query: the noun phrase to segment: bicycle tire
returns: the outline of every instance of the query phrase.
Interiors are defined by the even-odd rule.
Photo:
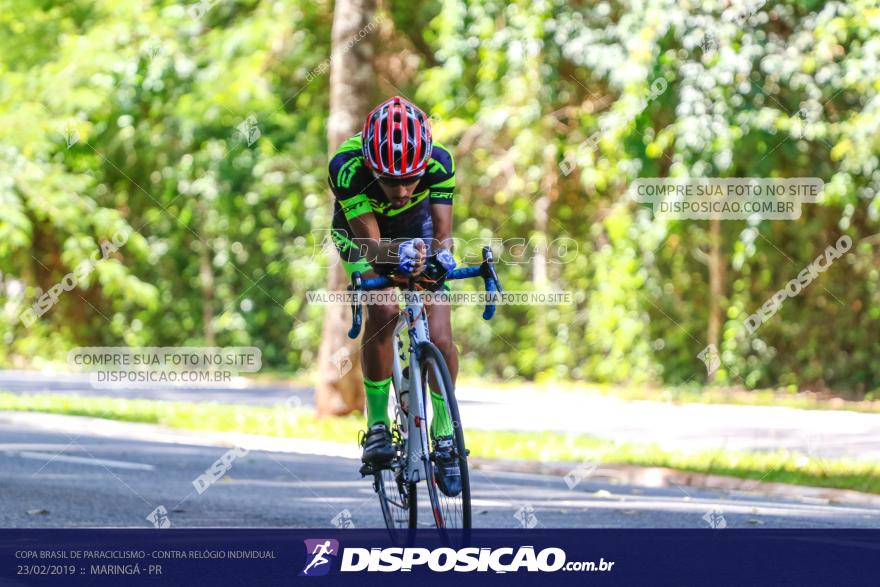
[[[425,407],[431,405],[428,377],[432,364],[436,366],[442,380],[445,401],[453,426],[454,445],[457,453],[461,472],[462,491],[458,496],[452,497],[445,496],[437,485],[434,473],[434,466],[430,458],[426,460],[428,470],[426,481],[435,524],[439,530],[460,529],[470,529],[472,522],[471,497],[465,440],[453,384],[445,359],[440,351],[432,342],[422,342],[417,349]],[[456,509],[454,501],[460,498],[460,506]],[[425,422],[426,430],[429,430],[429,423]],[[460,516],[449,515],[459,512]]]
[[[407,424],[405,415],[399,405],[400,390],[395,388],[389,402],[393,415],[392,429],[396,428],[395,433],[400,439],[396,466],[376,471],[374,475],[374,487],[379,499],[383,516],[386,526],[392,533],[392,538],[395,538],[393,531],[404,529],[414,529],[417,525],[418,499],[417,484],[413,482],[404,483],[401,478],[406,466],[405,457],[407,453],[406,439],[399,434],[401,430],[406,430]],[[402,515],[405,511],[407,516],[405,525]]]

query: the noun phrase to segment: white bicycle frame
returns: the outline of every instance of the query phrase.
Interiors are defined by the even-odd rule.
[[[418,483],[427,477],[427,466],[430,452],[426,419],[427,414],[422,386],[420,365],[416,350],[422,342],[430,342],[427,316],[421,294],[416,291],[407,291],[403,294],[408,305],[400,314],[394,331],[393,342],[394,357],[392,376],[395,390],[396,404],[395,409],[401,410],[404,403],[401,394],[406,392],[406,430],[400,430],[406,442],[406,465],[403,470],[404,481]],[[401,335],[406,330],[409,336],[409,385],[407,390],[402,389],[403,378]],[[418,447],[412,440],[419,437]],[[444,399],[448,390],[443,385]],[[439,378],[439,373],[435,373],[435,377]]]

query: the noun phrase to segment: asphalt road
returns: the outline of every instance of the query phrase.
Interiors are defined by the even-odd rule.
[[[252,451],[233,461],[227,476],[198,493],[192,482],[230,449],[220,447],[154,442],[82,432],[70,433],[53,431],[6,420],[0,428],[0,527],[152,527],[146,516],[163,505],[172,527],[380,527],[383,521],[369,482],[358,475],[356,459],[262,451]],[[589,478],[570,490],[561,477],[495,472],[473,471],[475,526],[498,528],[535,527],[692,528],[811,527],[880,527],[880,510],[745,494],[683,488],[661,489],[612,484]]]

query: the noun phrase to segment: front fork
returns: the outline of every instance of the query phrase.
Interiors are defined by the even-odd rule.
[[[403,472],[404,483],[417,483],[423,480],[427,475],[430,452],[426,418],[426,409],[421,381],[419,360],[414,349],[423,341],[430,341],[427,316],[420,298],[416,298],[412,303],[408,303],[405,311],[404,318],[398,321],[393,334],[393,355],[392,376],[398,408],[406,416],[406,429],[398,431],[407,442],[407,454],[402,456],[407,460]],[[403,374],[403,365],[407,357],[403,350],[402,334],[405,328],[409,336],[409,377],[408,384],[404,387]],[[373,472],[364,465],[360,472],[364,475]],[[415,450],[412,444],[417,436],[420,446]],[[378,493],[379,480],[375,479],[374,487]]]
[[[409,336],[409,379],[406,391],[408,405],[406,410],[408,434],[407,453],[407,465],[405,469],[405,481],[417,483],[426,478],[429,469],[430,447],[428,435],[424,397],[420,372],[420,364],[416,349],[421,342],[430,340],[426,313],[419,297],[412,303],[408,303],[405,310],[406,324]],[[402,379],[400,364],[403,354],[398,346],[395,350],[395,373],[400,373]],[[417,450],[413,445],[416,430],[419,444]],[[394,341],[400,341],[397,336]]]

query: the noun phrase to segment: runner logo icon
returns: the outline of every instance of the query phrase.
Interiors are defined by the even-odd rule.
[[[339,542],[334,539],[304,539],[306,551],[306,565],[298,576],[320,576],[327,575],[332,564],[339,552]]]

